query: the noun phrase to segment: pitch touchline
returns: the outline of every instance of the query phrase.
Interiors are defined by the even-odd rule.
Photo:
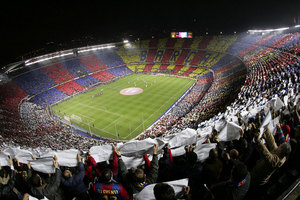
[[[113,123],[118,120],[123,116],[109,111],[96,108],[92,106],[89,106],[81,103],[77,103],[83,106],[98,110],[108,113],[118,116],[117,120],[115,120],[102,129],[100,129],[96,127],[93,127],[96,129],[102,131],[111,135],[115,135],[111,133],[106,130],[105,129],[111,125]]]
[[[119,117],[122,117],[122,115],[115,113],[105,110],[101,109],[91,106],[86,105],[81,103],[78,103],[78,105],[83,105],[81,106],[88,107],[89,108],[98,110],[108,113],[115,115]]]
[[[162,107],[166,104],[165,102],[162,106],[161,105],[159,109],[158,109],[154,112],[147,118],[145,118],[147,119],[143,121],[146,121],[151,117],[155,114],[153,113],[155,113],[161,109],[161,106]],[[141,124],[135,128],[130,134],[123,138],[125,138],[125,139],[131,135],[137,128],[138,128],[143,124]],[[176,93],[171,97],[170,96],[169,101],[170,99],[175,97],[181,90],[180,91]],[[191,81],[189,81],[186,85],[190,84]]]
[[[95,119],[90,118],[82,114],[78,113],[78,115],[80,115],[84,117],[85,118],[86,118],[92,122],[88,122],[91,123],[95,121]]]
[[[109,126],[117,121],[121,118],[123,117],[121,116],[117,118],[117,119],[110,123],[102,129],[104,130],[108,127],[111,127]]]

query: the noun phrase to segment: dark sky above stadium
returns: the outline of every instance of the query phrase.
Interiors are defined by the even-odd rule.
[[[87,38],[96,42],[94,43],[104,43],[108,41],[120,41],[125,37],[132,35],[132,37],[148,38],[152,36],[159,36],[163,35],[168,36],[171,30],[184,31],[192,31],[196,33],[213,32],[224,31],[222,32],[244,31],[251,28],[272,28],[293,25],[294,21],[294,17],[300,16],[300,1],[288,0],[278,2],[269,0],[253,1],[204,1],[200,0],[196,1],[125,1],[107,0],[109,1],[98,0],[72,1],[44,0],[39,2],[19,1],[8,1],[0,7],[0,17],[2,29],[1,34],[1,47],[2,51],[6,49],[0,62],[1,66],[7,64],[13,61],[20,60],[20,56],[27,52],[38,49],[57,45],[63,42],[70,42],[77,39]]]

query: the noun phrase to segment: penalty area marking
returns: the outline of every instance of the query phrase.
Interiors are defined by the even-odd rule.
[[[120,94],[125,95],[135,95],[139,94],[143,92],[143,89],[134,87],[129,87],[131,88],[126,88],[121,90],[120,93]]]

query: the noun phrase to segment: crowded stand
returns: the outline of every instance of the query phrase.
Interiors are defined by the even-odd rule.
[[[73,80],[75,78],[60,64],[56,64],[51,66],[50,66],[46,68],[43,68],[43,71],[47,73],[47,74],[56,84],[63,83],[67,81]]]
[[[0,167],[0,199],[158,199],[274,199],[282,195],[289,186],[300,177],[299,154],[300,119],[299,82],[299,48],[300,41],[299,33],[285,33],[287,34],[216,36],[203,36],[185,40],[171,39],[139,41],[130,48],[121,46],[118,50],[96,51],[90,55],[64,60],[51,64],[36,63],[31,70],[21,69],[10,74],[11,82],[1,85],[0,108]],[[147,73],[165,73],[197,78],[196,82],[184,96],[158,120],[133,140],[120,142],[104,138],[85,137],[76,133],[73,126],[64,123],[51,114],[51,105],[85,91],[98,82],[103,84],[117,78],[138,72]]]

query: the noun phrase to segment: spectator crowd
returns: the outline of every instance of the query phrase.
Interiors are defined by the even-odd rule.
[[[204,83],[209,85],[197,84],[184,101],[179,104],[179,108],[174,109],[151,128],[144,133],[135,141],[136,149],[132,152],[133,148],[124,149],[129,144],[107,145],[112,149],[105,154],[105,158],[99,159],[98,154],[93,151],[93,147],[97,146],[101,149],[111,141],[106,141],[89,139],[73,134],[70,128],[48,118],[46,111],[31,103],[25,103],[20,113],[30,126],[30,130],[20,130],[14,135],[0,135],[1,151],[0,156],[0,199],[138,199],[246,199],[257,198],[256,194],[265,190],[275,173],[286,165],[292,166],[299,169],[300,104],[299,97],[299,68],[300,62],[297,57],[299,51],[297,45],[289,52],[281,52],[272,56],[266,54],[245,55],[248,72],[243,86],[237,95],[232,97],[232,92],[237,93],[238,86],[243,81],[242,77],[235,79],[231,68],[223,69],[228,72],[218,80],[218,74],[214,74],[214,79]],[[76,158],[72,153],[72,162],[77,164],[65,164],[63,154],[53,155],[49,149],[55,150],[68,149],[77,149]],[[8,149],[17,144],[29,147],[32,158],[23,159],[22,155]],[[191,128],[190,140],[181,140],[175,139],[180,133]],[[16,120],[9,123],[2,123],[8,130],[20,122]],[[39,154],[34,152],[33,148],[39,148],[40,152],[49,152],[48,157],[43,157]],[[156,138],[151,146],[143,145],[150,138]],[[225,103],[232,99],[236,99],[230,105]],[[232,69],[241,70],[238,66]],[[47,171],[46,166],[52,169]]]

